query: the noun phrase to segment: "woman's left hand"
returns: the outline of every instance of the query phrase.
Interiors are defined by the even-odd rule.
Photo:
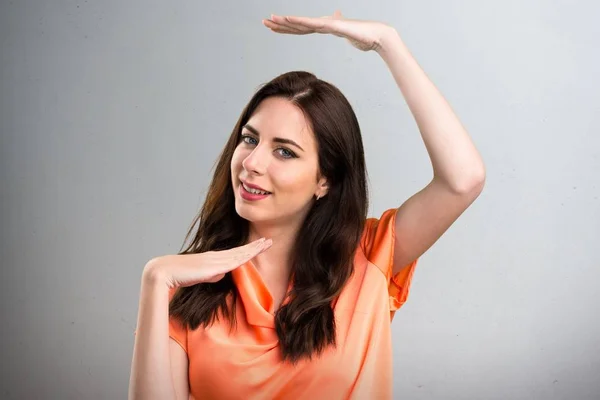
[[[363,51],[378,50],[381,46],[382,38],[394,29],[390,26],[380,22],[346,19],[342,16],[340,11],[336,11],[332,16],[328,16],[317,18],[290,16],[282,16],[272,15],[270,19],[262,21],[264,25],[276,33],[303,35],[312,33],[331,34],[347,39],[353,46]]]

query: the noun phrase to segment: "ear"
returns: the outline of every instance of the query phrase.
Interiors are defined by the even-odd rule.
[[[328,192],[329,188],[329,184],[326,178],[325,177],[321,177],[318,182],[317,186],[317,190],[315,194],[315,196],[319,197],[320,198],[324,197]]]

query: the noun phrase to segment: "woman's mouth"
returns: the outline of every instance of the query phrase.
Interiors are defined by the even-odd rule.
[[[247,187],[243,182],[242,182],[239,187],[240,187],[240,196],[245,200],[250,201],[254,201],[263,199],[267,197],[272,193],[270,192],[262,191]]]
[[[246,191],[253,194],[259,194],[266,195],[271,194],[271,192],[258,190],[253,188],[248,187],[243,181],[241,184]]]

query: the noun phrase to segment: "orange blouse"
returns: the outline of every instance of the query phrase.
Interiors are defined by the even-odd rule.
[[[364,399],[392,399],[392,365],[391,322],[395,312],[407,299],[410,284],[417,260],[404,267],[397,275],[391,277],[395,233],[394,224],[396,208],[384,212],[380,219],[372,218],[367,219],[360,247],[356,253],[354,264],[355,271],[335,304],[334,313],[336,320],[336,348],[328,347],[320,357],[313,357],[312,361],[302,359],[295,366],[281,361],[278,339],[274,327],[273,300],[261,276],[250,261],[232,272],[234,282],[239,292],[237,307],[237,328],[230,333],[228,322],[222,318],[207,329],[201,327],[195,330],[183,329],[177,320],[170,318],[170,337],[179,343],[188,355],[190,396],[197,399]]]

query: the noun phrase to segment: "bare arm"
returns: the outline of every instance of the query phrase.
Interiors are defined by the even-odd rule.
[[[482,191],[485,181],[485,167],[481,157],[469,135],[446,100],[420,67],[407,48],[395,29],[389,28],[382,37],[378,51],[389,68],[414,117],[431,160],[434,178],[426,187],[407,200],[399,207],[395,223],[396,230],[393,275],[397,274],[400,270],[428,250],[474,201]]]
[[[168,313],[169,293],[169,288],[161,274],[150,268],[150,264],[143,270],[137,326],[137,331],[135,339],[129,387],[129,399],[187,399],[189,395],[188,368],[188,358],[184,350],[173,340],[169,338],[169,317]]]
[[[142,278],[136,336],[134,347],[129,390],[129,400],[140,399],[144,400],[157,399],[164,400],[189,399],[188,357],[184,349],[169,336],[169,294],[170,288],[184,287],[203,282],[217,282],[228,273],[269,248],[272,244],[272,239],[261,238],[245,245],[226,250],[182,255],[168,255],[155,258],[148,262],[143,271]]]

